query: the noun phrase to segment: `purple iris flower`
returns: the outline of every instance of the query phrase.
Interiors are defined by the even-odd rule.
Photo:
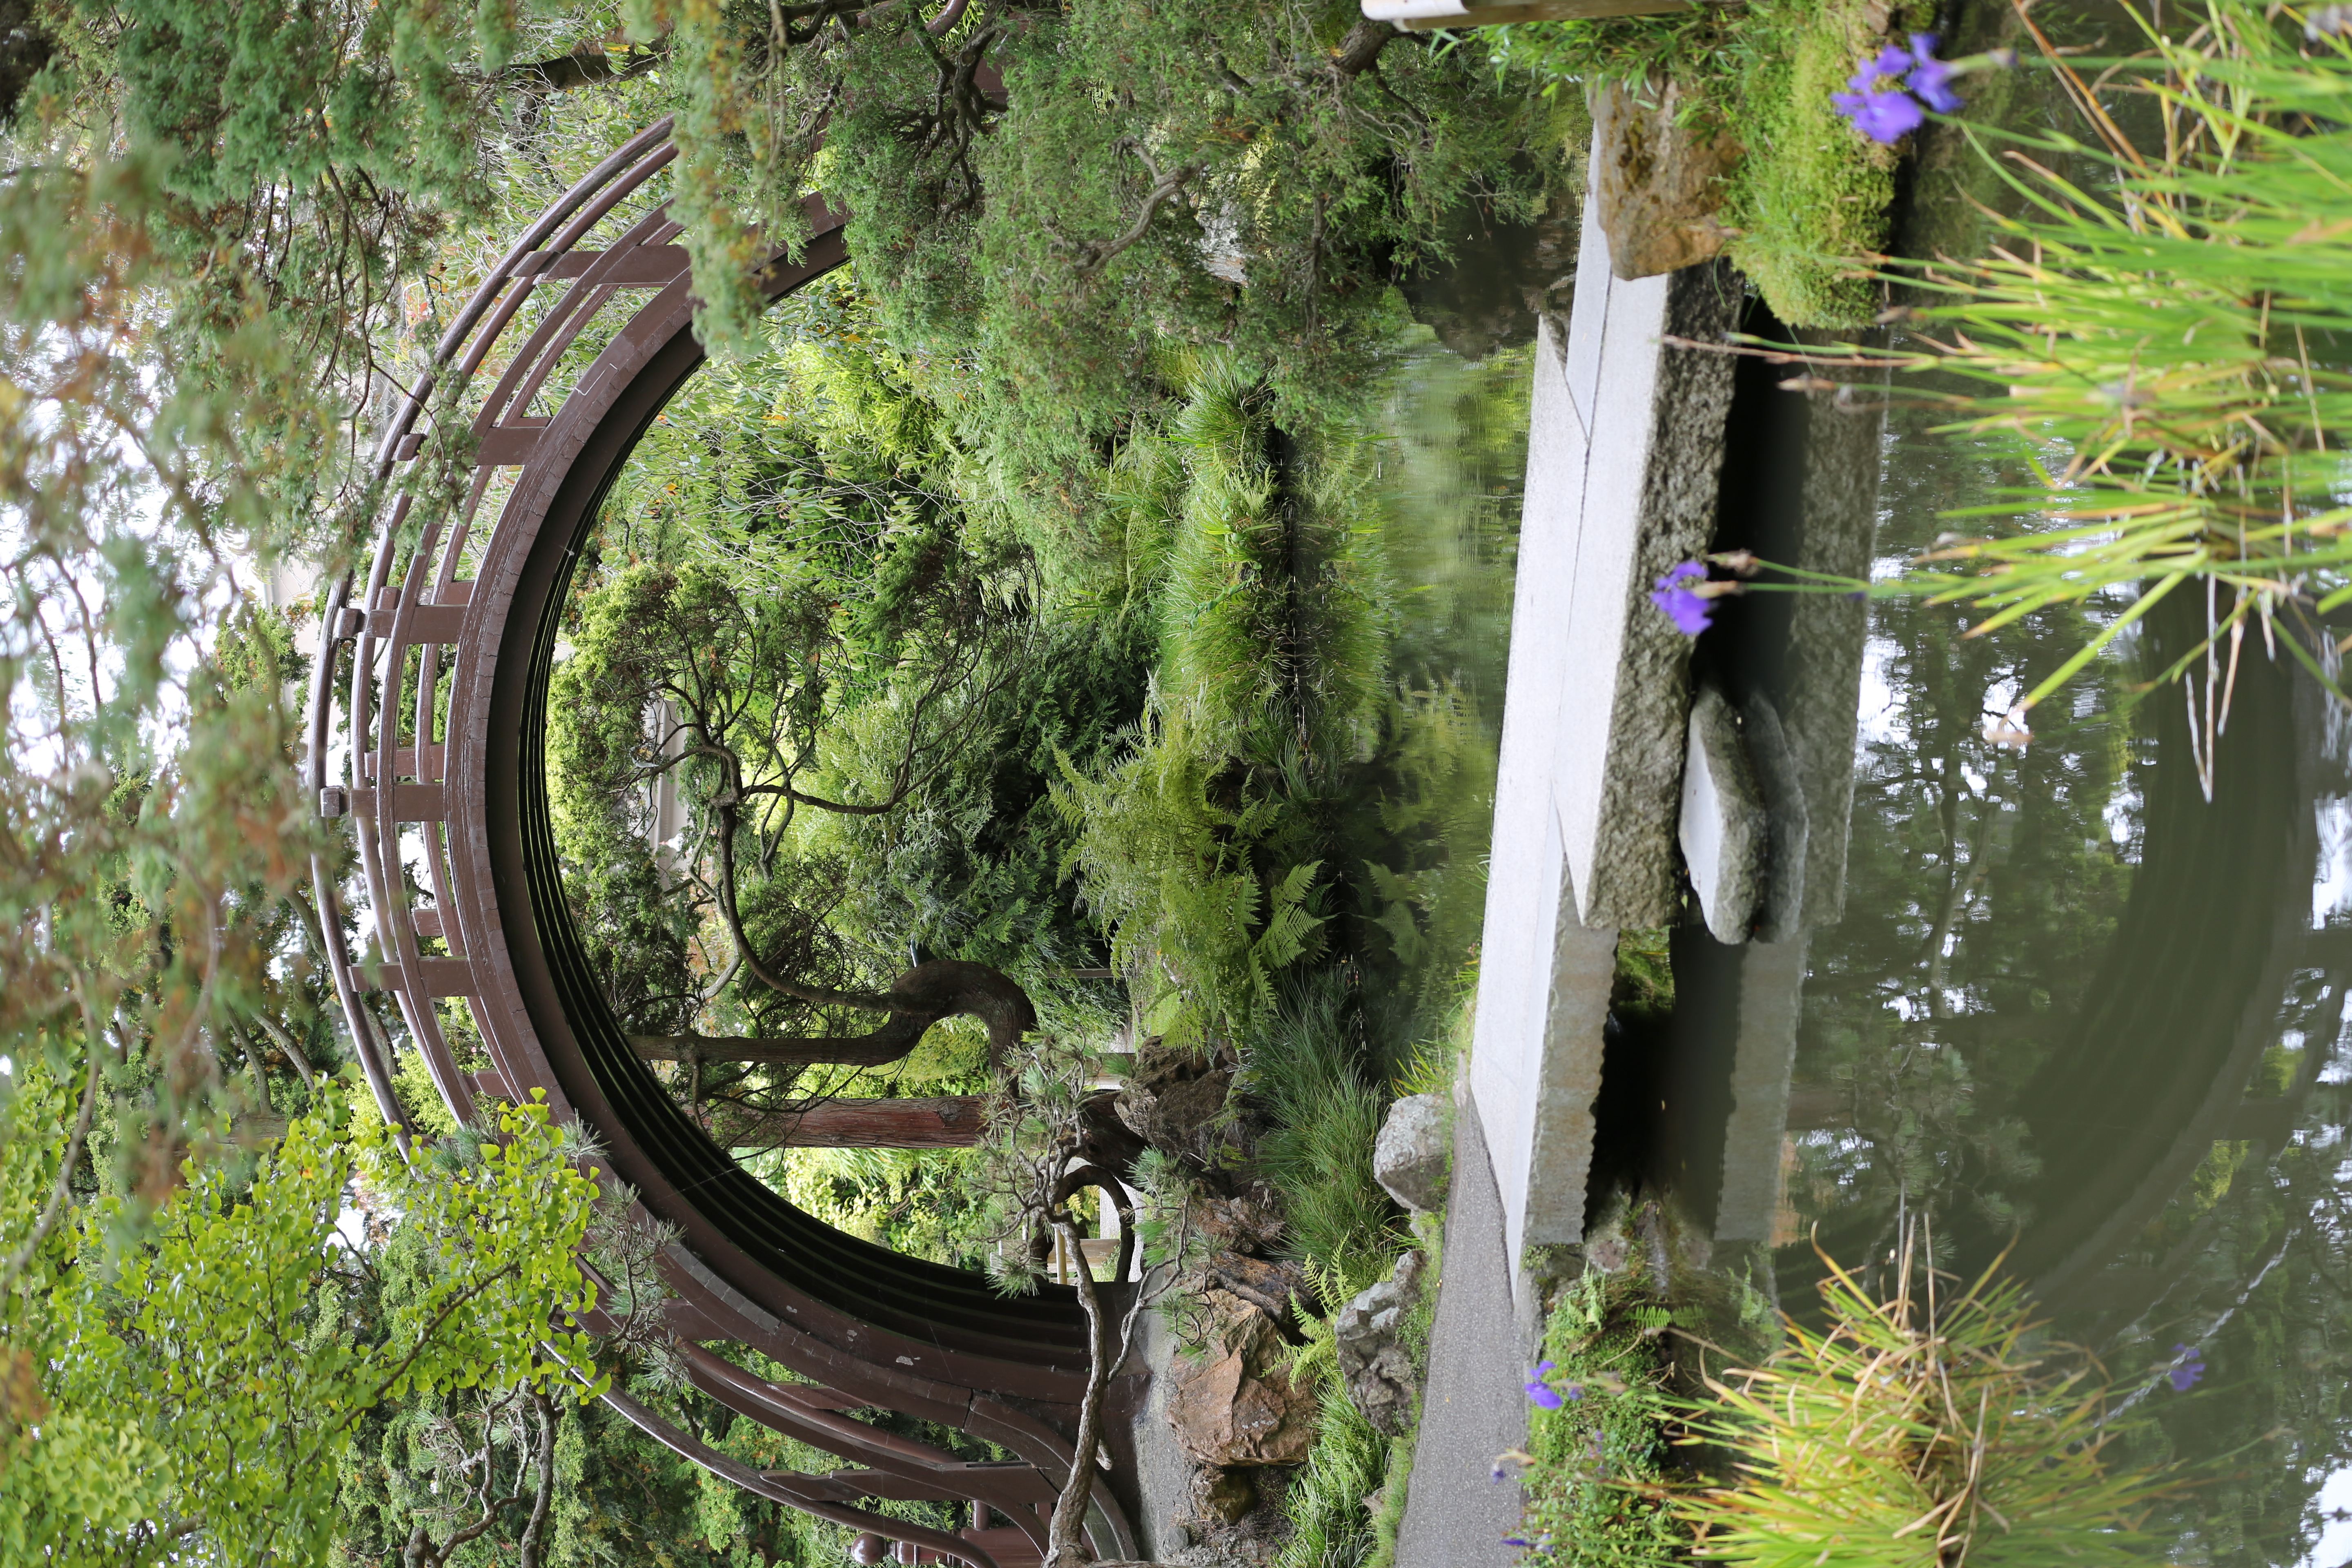
[[[1924,33],[1912,35],[1909,51],[1889,45],[1864,64],[1849,82],[1849,91],[1832,95],[1832,104],[1867,135],[1883,145],[1894,143],[1923,122],[1927,108],[1947,114],[1962,108],[1962,100],[1948,87],[1953,67],[1934,58],[1937,36]]]
[[[1546,1380],[1546,1375],[1555,1369],[1555,1363],[1547,1360],[1538,1364],[1523,1385],[1528,1397],[1534,1405],[1546,1409],[1559,1409],[1564,1402],[1560,1394],[1551,1388]]]
[[[1704,580],[1707,569],[1698,562],[1683,562],[1656,580],[1650,600],[1686,636],[1696,637],[1709,626],[1713,609],[1706,597],[1685,585],[1695,579]]]
[[[2175,1393],[2185,1393],[2200,1380],[2206,1370],[2201,1353],[2198,1349],[2183,1344],[2175,1344],[2176,1361],[2169,1373],[2169,1380]]]
[[[1953,70],[1949,65],[1933,58],[1937,40],[1935,34],[1917,33],[1911,36],[1911,56],[1916,63],[1905,79],[1905,85],[1931,110],[1948,114],[1958,111],[1964,101],[1947,85]]]
[[[1924,121],[1925,112],[1917,101],[1906,94],[1900,91],[1872,93],[1839,104],[1857,128],[1877,143],[1889,144],[1896,142]]]

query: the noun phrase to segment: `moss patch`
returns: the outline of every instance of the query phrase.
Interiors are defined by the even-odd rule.
[[[1666,1425],[1671,1415],[1659,1337],[1669,1319],[1667,1309],[1627,1279],[1591,1273],[1566,1289],[1548,1319],[1545,1344],[1552,1387],[1566,1396],[1559,1410],[1533,1410],[1530,1426],[1524,1538],[1549,1561],[1586,1568],[1650,1568],[1674,1562],[1687,1539],[1664,1499]]]
[[[1755,8],[1755,25],[1771,29],[1780,47],[1753,51],[1751,67],[1736,85],[1737,109],[1733,121],[1749,148],[1727,193],[1725,221],[1738,231],[1729,248],[1734,261],[1756,283],[1780,319],[1793,326],[1858,326],[1876,313],[1876,289],[1854,258],[1874,257],[1885,249],[1896,157],[1894,150],[1870,142],[1833,110],[1830,96],[1843,89],[1859,59],[1880,45],[1868,14],[1885,12],[1867,0],[1834,0],[1795,5],[1776,1]]]
[[[1722,220],[1736,232],[1728,251],[1782,321],[1799,327],[1851,327],[1866,323],[1876,311],[1876,290],[1860,264],[1885,249],[1897,154],[1870,142],[1835,112],[1829,100],[1887,35],[1900,35],[1908,18],[1882,0],[1758,0],[1744,8],[1690,16],[1524,24],[1488,30],[1487,46],[1501,68],[1526,72],[1549,94],[1612,80],[1671,79],[1682,86],[1693,114],[1726,125],[1748,151],[1725,184]]]

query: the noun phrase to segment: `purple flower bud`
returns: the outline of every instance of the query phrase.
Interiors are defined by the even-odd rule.
[[[1521,1548],[1527,1548],[1531,1544],[1528,1540],[1515,1536],[1503,1538],[1501,1543],[1507,1546]]]
[[[2205,1373],[2206,1368],[2200,1349],[2184,1344],[2175,1344],[2176,1361],[2169,1373],[2169,1380],[2175,1393],[2185,1393],[2198,1383]]]

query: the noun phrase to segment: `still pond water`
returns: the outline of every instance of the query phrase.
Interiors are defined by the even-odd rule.
[[[1861,645],[1842,896],[1790,942],[1727,950],[1690,919],[1670,939],[1680,991],[1670,1020],[1612,1052],[1599,1177],[1670,1193],[1709,1268],[1810,1316],[1827,1257],[1864,1272],[1885,1269],[1906,1222],[1925,1222],[1942,1268],[1969,1279],[1995,1265],[2030,1286],[2052,1341],[2089,1352],[2111,1379],[2110,1407],[2128,1412],[2130,1461],[2190,1460],[2206,1479],[2169,1521],[2171,1561],[2332,1568],[2352,1555],[2352,1044],[2346,1039],[2352,931],[2352,718],[2256,637],[2242,649],[2223,728],[2207,749],[2204,689],[2142,685],[2202,631],[2202,602],[2155,616],[2030,718],[2030,741],[2007,726],[2012,703],[2129,602],[2120,597],[1967,639],[1964,612],[1892,599],[1846,608],[1813,599],[1739,618],[1698,663],[1734,687],[1794,620]],[[1899,405],[1885,414],[1861,481],[1875,492],[1872,566],[1883,577],[1955,525],[1947,517],[2027,478],[2011,449],[1958,443]],[[1959,165],[1929,155],[1907,217],[1913,246],[1946,244]],[[2016,91],[2006,113],[2047,123],[2061,111],[2038,89]],[[2118,17],[2078,12],[2061,37],[2095,40]],[[1810,449],[1853,441],[1814,416]]]

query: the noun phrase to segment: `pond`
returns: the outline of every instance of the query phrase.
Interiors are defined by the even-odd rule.
[[[1842,916],[1791,942],[1726,949],[1692,924],[1672,933],[1677,994],[1671,1018],[1613,1056],[1604,1098],[1644,1124],[1603,1131],[1628,1174],[1673,1193],[1709,1245],[1708,1260],[1798,1315],[1812,1316],[1826,1258],[1882,1283],[1907,1222],[1932,1235],[1938,1266],[1967,1280],[1995,1267],[2030,1283],[2051,1337],[2084,1348],[2113,1377],[2116,1405],[2150,1418],[2130,1440],[2135,1460],[2196,1460],[2212,1476],[2179,1522],[2188,1549],[2212,1562],[2332,1563],[2351,1542],[2324,1519],[2352,1486],[2347,1381],[2347,1058],[2342,1033],[2352,950],[2344,721],[2309,679],[2248,647],[2213,755],[2202,758],[2179,687],[2137,685],[2202,617],[2156,618],[2147,637],[2034,712],[2030,741],[2006,732],[2016,694],[2077,647],[2086,629],[2076,617],[2033,617],[1985,638],[1963,639],[1967,614],[1895,599],[1874,604],[1867,625]],[[1876,546],[1883,568],[1919,552],[2001,468],[2000,455],[1953,446],[1901,415],[1888,425]],[[1756,1126],[1758,1106],[1786,1109],[1780,1127]]]
[[[2208,625],[2202,588],[2151,616],[2027,720],[2014,703],[2131,602],[2131,590],[1969,637],[1977,612],[1913,599],[1744,601],[1700,642],[1698,672],[1733,693],[1786,691],[1788,650],[1810,635],[1860,642],[1848,826],[1838,896],[1785,941],[1724,947],[1692,919],[1672,931],[1673,1008],[1627,1020],[1608,1058],[1591,1220],[1627,1184],[1666,1194],[1690,1237],[1696,1295],[1717,1300],[1726,1280],[1810,1321],[1830,1261],[1890,1290],[1906,1233],[1931,1237],[1937,1267],[1963,1282],[1993,1268],[2029,1284],[2050,1353],[2087,1355],[2106,1379],[2129,1464],[2188,1463],[2200,1481],[2157,1530],[2177,1537],[2175,1562],[2333,1565],[2352,1552],[2352,1278],[2344,1268],[2352,1184],[2352,1057],[2343,1034],[2352,958],[2352,765],[2344,709],[2257,633],[2220,649],[2204,686],[2155,679]],[[1895,400],[1866,459],[1828,414],[1761,413],[1747,411],[1876,495],[1871,574],[1891,576],[2025,474],[2017,441],[1939,435],[1939,410]],[[1974,156],[1948,137],[1927,153],[1910,193],[1905,253],[1931,255],[1963,233]],[[2124,16],[2095,7],[2040,17],[2066,43],[2111,43]],[[2013,89],[2008,124],[2063,122],[2041,87]],[[1752,518],[1728,544],[1794,548],[1787,519]],[[1958,30],[1967,47],[1996,41],[2008,9],[1982,7]],[[1741,454],[1735,431],[1732,468],[1767,477],[1786,451]]]

